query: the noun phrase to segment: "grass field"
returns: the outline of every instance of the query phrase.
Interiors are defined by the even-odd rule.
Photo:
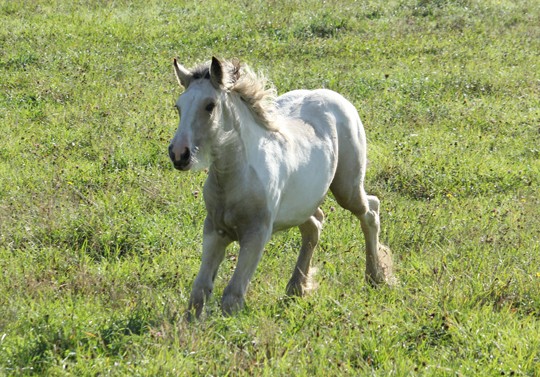
[[[0,1],[0,364],[0,375],[147,376],[205,375],[306,376],[311,375],[540,376],[540,3],[534,0],[264,1],[124,1]],[[359,108],[369,140],[367,190],[382,199],[382,240],[394,250],[399,287],[374,289],[364,283],[364,245],[359,223],[329,197],[322,207],[328,217],[314,261],[319,288],[307,298],[287,301],[284,294],[300,242],[296,229],[276,235],[270,242],[248,292],[246,310],[230,319],[220,315],[219,298],[234,268],[237,248],[231,248],[217,278],[215,300],[209,304],[210,312],[199,323],[187,324],[182,319],[190,287],[199,265],[204,207],[200,192],[206,173],[180,174],[171,167],[166,150],[178,122],[173,103],[181,92],[172,73],[173,56],[189,67],[214,55],[226,58],[238,57],[266,73],[281,93],[297,88],[330,88],[343,94]]]

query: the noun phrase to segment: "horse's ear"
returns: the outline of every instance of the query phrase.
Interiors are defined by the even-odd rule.
[[[219,88],[223,86],[224,80],[224,74],[222,64],[216,57],[212,57],[212,60],[210,70],[210,76],[212,84],[217,88]]]
[[[179,84],[185,88],[187,88],[188,87],[191,80],[192,76],[188,70],[178,63],[177,59],[175,57],[173,61],[173,62],[175,73],[177,79]]]

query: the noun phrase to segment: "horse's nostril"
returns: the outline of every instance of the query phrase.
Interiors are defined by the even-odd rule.
[[[189,148],[186,148],[185,152],[180,156],[182,162],[183,161],[189,161],[191,155],[190,150]]]

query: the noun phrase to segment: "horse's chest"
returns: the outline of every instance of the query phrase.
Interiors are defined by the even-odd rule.
[[[221,235],[226,236],[234,240],[239,240],[243,233],[255,227],[268,225],[270,217],[266,198],[260,190],[222,190],[210,185],[205,185],[205,201],[207,212],[207,217],[212,223],[217,232]]]
[[[218,233],[223,236],[227,236],[234,240],[238,240],[238,226],[235,222],[234,218],[235,218],[231,210],[222,205],[210,206],[207,205],[207,215],[212,223],[214,228]]]
[[[269,225],[269,213],[266,207],[246,199],[245,201],[227,205],[207,205],[207,215],[217,233],[223,236],[227,236],[233,240],[239,240],[244,233],[256,228]]]

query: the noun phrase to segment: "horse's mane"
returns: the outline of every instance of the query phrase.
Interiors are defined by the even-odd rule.
[[[267,79],[264,75],[255,73],[247,64],[243,63],[236,59],[231,60],[222,60],[224,89],[237,94],[240,98],[248,107],[256,118],[259,124],[268,130],[273,131],[278,131],[277,122],[275,122],[276,110],[276,103],[275,101],[277,96],[275,88]],[[196,67],[191,70],[192,79],[210,79],[210,61]]]

